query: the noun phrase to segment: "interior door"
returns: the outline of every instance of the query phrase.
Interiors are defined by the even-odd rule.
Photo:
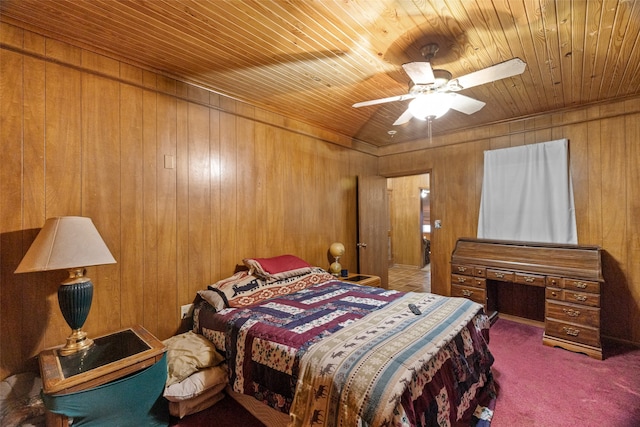
[[[381,277],[381,284],[382,288],[388,288],[388,259],[389,217],[387,195],[387,185],[386,178],[379,176],[359,176],[357,180],[358,209],[358,239],[357,243],[358,253],[358,273],[374,275]]]

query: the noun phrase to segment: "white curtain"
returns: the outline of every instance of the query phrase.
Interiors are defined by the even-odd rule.
[[[484,152],[484,174],[478,226],[478,238],[540,242],[577,244],[577,235],[572,184],[569,167],[568,139],[488,151]]]

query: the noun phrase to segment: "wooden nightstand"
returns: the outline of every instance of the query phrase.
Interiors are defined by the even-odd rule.
[[[87,350],[63,357],[58,354],[59,347],[43,350],[39,356],[40,371],[42,376],[45,405],[48,409],[52,409],[45,404],[49,401],[54,401],[56,397],[68,395],[76,392],[87,391],[125,377],[134,378],[136,373],[152,366],[162,360],[166,349],[163,343],[141,326],[137,325],[123,330],[94,339],[94,345]],[[68,426],[67,416],[47,410],[47,426]],[[166,381],[166,362],[163,373]]]
[[[350,273],[347,278],[341,277],[338,279],[342,280],[368,286],[379,287],[381,283],[381,279],[377,276],[360,274]]]

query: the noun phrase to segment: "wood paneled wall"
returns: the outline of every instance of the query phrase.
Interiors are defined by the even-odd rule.
[[[483,152],[488,150],[565,138],[570,140],[570,164],[573,182],[579,243],[602,246],[606,284],[603,291],[602,314],[603,335],[640,344],[640,99],[636,98],[539,116],[452,134],[434,138],[434,145],[448,144],[429,149],[429,141],[414,143],[415,150],[399,154],[381,155],[379,174],[386,176],[408,175],[431,171],[431,218],[442,220],[442,228],[432,232],[432,291],[446,295],[450,293],[449,260],[456,241],[459,237],[476,236],[483,172]]]
[[[244,257],[293,253],[316,265],[329,267],[328,248],[333,241],[347,242],[346,262],[356,259],[355,175],[377,173],[377,158],[349,148],[348,139],[121,62],[2,24],[0,58],[0,138],[3,156],[0,179],[0,378],[33,367],[32,357],[44,348],[61,344],[70,332],[57,308],[57,287],[67,274],[63,271],[17,275],[13,272],[47,217],[62,215],[91,216],[118,263],[87,269],[95,285],[94,302],[84,330],[94,336],[139,323],[163,340],[180,329],[179,306],[192,302],[198,290],[221,278],[229,276]]]
[[[421,205],[420,188],[429,188],[429,174],[422,174],[388,179],[388,188],[393,194],[391,201],[393,205],[390,210],[393,214],[390,219],[392,234],[391,238],[394,264],[400,264],[419,268],[423,266],[422,243]]]

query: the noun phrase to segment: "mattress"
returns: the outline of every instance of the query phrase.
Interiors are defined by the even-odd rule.
[[[229,368],[229,383],[234,392],[247,395],[283,413],[290,414],[290,425],[451,425],[470,420],[474,410],[492,391],[491,366],[494,361],[488,348],[489,322],[480,305],[466,299],[445,297],[426,293],[407,293],[330,280],[313,284],[289,294],[266,299],[247,306],[217,310],[204,300],[199,301],[194,312],[194,331],[206,336],[226,358]],[[415,304],[421,312],[418,316],[409,309],[409,304]]]

